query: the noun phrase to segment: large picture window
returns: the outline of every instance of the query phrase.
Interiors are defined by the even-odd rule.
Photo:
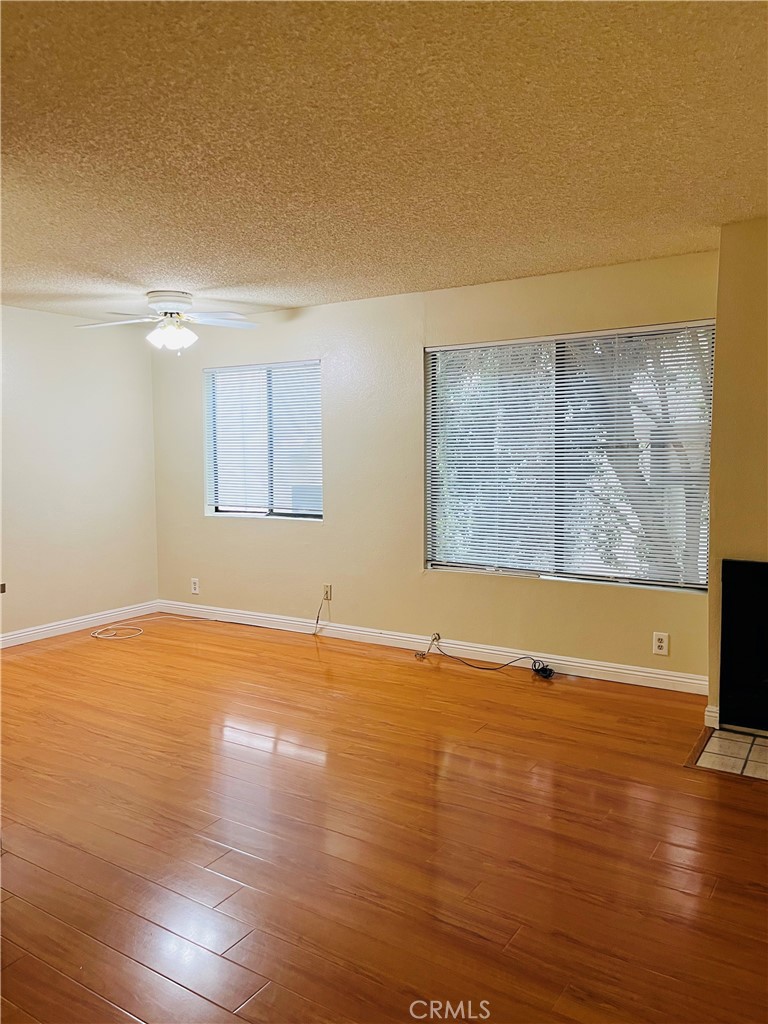
[[[322,468],[320,362],[307,362],[225,367],[204,370],[204,394],[206,418],[205,460],[206,464],[206,511],[213,514],[322,518]]]
[[[431,567],[459,568],[698,588],[707,587],[708,533],[708,491],[714,325],[708,322],[503,344],[458,347],[427,352],[427,564]]]

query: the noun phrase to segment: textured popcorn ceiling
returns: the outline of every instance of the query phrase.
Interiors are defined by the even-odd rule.
[[[719,224],[760,215],[766,208],[766,6],[762,3],[86,3],[11,2],[3,4],[4,300],[12,304],[88,315],[143,309],[142,292],[162,287],[190,289],[210,303],[306,304],[472,283],[714,248]]]

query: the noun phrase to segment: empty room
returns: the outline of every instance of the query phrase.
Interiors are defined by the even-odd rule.
[[[477,1021],[499,1024],[765,1024],[768,1007],[768,10],[767,2],[133,2],[4,0],[2,10],[2,785],[0,1016],[4,1024],[394,1024]]]

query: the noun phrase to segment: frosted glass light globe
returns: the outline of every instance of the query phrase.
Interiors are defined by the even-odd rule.
[[[154,346],[159,349],[166,348],[172,351],[176,351],[187,348],[193,344],[199,337],[194,332],[179,321],[174,319],[166,319],[147,334],[146,339]]]

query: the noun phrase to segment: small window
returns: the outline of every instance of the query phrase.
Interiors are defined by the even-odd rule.
[[[708,539],[708,492],[714,327],[710,322],[541,340],[428,351],[427,358],[427,567],[471,569],[704,589],[707,585]]]
[[[206,510],[208,514],[322,518],[322,461],[320,363],[313,361],[204,369],[204,386],[206,421],[205,459],[206,465]]]

